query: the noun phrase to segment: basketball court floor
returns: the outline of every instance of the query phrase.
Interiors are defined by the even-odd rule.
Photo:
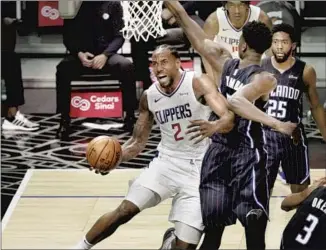
[[[116,136],[122,144],[130,138],[130,134],[118,128],[112,128],[108,130],[92,129],[84,126],[86,119],[80,118],[73,121],[70,141],[60,141],[55,138],[55,132],[58,127],[59,115],[28,115],[28,118],[41,124],[41,129],[34,133],[22,133],[2,131],[1,139],[2,217],[2,249],[69,249],[77,243],[100,215],[114,209],[122,200],[128,189],[128,181],[139,174],[142,168],[148,165],[156,153],[156,148],[160,139],[159,128],[154,126],[145,149],[137,158],[127,163],[123,163],[118,169],[105,176],[97,175],[87,169],[87,165],[84,154],[87,143],[96,136],[103,135]],[[97,245],[94,249],[159,249],[164,231],[172,225],[167,221],[171,200],[167,200],[155,208],[149,209],[143,212],[130,223],[119,228],[115,235]],[[279,246],[281,233],[292,214],[284,212],[280,209],[281,200],[289,193],[289,187],[277,180],[276,187],[271,198],[270,221],[266,237],[268,249],[275,249]],[[311,164],[313,168],[312,173],[312,180],[326,175],[324,166],[326,161],[325,146],[316,139],[309,140]],[[245,239],[243,229],[239,224],[228,228],[223,238],[222,249],[245,249]],[[104,124],[116,124],[117,120],[105,119]]]
[[[92,225],[102,214],[112,210],[121,202],[128,189],[128,181],[138,175],[141,170],[123,169],[117,169],[107,176],[97,175],[87,170],[43,170],[29,169],[26,174],[3,219],[2,238],[2,249],[69,249],[77,243]],[[164,232],[171,224],[167,221],[171,200],[166,200],[156,207],[144,211],[129,223],[119,228],[115,235],[97,245],[94,249],[159,249]],[[285,195],[289,194],[289,188],[277,181],[271,200],[270,222],[267,229],[266,240],[268,249],[275,249],[279,247],[281,234],[286,224],[293,212],[286,213],[280,209],[280,205]],[[245,240],[243,228],[237,222],[237,225],[228,227],[223,237],[221,249],[245,249]],[[325,174],[323,170],[312,170],[312,178],[315,179]]]

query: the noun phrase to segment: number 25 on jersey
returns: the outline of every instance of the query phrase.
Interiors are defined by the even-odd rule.
[[[268,115],[273,117],[282,119],[286,117],[286,114],[287,102],[283,101],[269,100],[268,102],[268,106],[267,113]]]

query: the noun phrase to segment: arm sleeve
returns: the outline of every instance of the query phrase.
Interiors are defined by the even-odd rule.
[[[72,55],[77,55],[81,50],[83,53],[82,39],[82,35],[79,27],[77,26],[80,26],[77,17],[73,20],[64,20],[63,33],[63,42],[66,48]]]
[[[119,1],[115,1],[113,2],[109,2],[109,9],[110,7],[109,13],[111,13],[112,22],[113,28],[113,32],[112,37],[113,37],[112,41],[108,44],[107,48],[104,50],[103,54],[104,54],[109,57],[111,55],[116,53],[122,46],[124,42],[125,41],[123,35],[122,37],[121,29],[122,29],[124,25],[123,18],[123,10],[121,5]]]

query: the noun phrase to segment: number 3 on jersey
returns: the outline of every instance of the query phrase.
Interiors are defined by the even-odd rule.
[[[296,241],[302,244],[302,245],[306,245],[310,239],[314,230],[316,227],[319,221],[317,217],[316,217],[311,214],[310,213],[306,219],[306,221],[310,222],[310,225],[303,228],[303,231],[305,231],[304,237],[303,235],[299,233],[296,238]]]
[[[284,118],[286,117],[286,112],[287,102],[283,101],[269,100],[269,105],[267,110],[267,114],[270,116],[283,119]]]
[[[181,136],[180,137],[181,129],[180,123],[175,123],[173,124],[172,125],[172,129],[175,131],[174,136],[175,140],[178,141],[182,140],[185,138]]]

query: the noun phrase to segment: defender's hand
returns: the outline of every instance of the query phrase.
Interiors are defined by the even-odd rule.
[[[291,136],[291,138],[293,142],[294,145],[298,145],[301,140],[301,133],[299,127],[296,127],[293,132]]]
[[[162,10],[162,12],[161,16],[163,20],[168,21],[173,17],[173,15],[170,11],[169,9],[165,8]]]
[[[187,126],[188,130],[187,129],[186,134],[190,134],[193,133],[193,134],[190,138],[190,140],[192,140],[196,139],[195,144],[196,144],[200,142],[206,138],[211,136],[215,133],[217,128],[216,125],[216,121],[212,122],[213,121],[201,120],[193,120],[195,121],[190,121],[191,124]]]
[[[297,124],[290,122],[279,122],[276,124],[276,128],[275,128],[278,132],[291,136],[294,130],[297,126]]]

